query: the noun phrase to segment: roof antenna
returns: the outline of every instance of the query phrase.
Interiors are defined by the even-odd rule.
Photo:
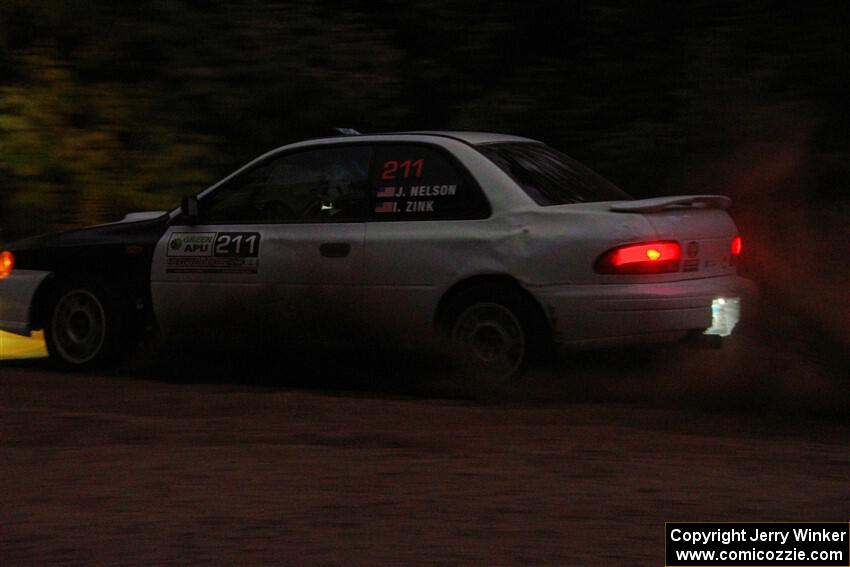
[[[346,136],[352,136],[361,135],[360,132],[352,128],[342,128],[338,127],[333,129],[337,135]]]

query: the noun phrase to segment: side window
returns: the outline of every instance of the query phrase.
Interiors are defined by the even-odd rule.
[[[373,220],[415,220],[481,218],[486,216],[488,208],[477,186],[445,153],[423,145],[409,144],[379,145],[375,147],[375,160],[372,183],[374,200],[371,207]]]
[[[366,216],[368,176],[372,150],[369,146],[341,146],[308,150],[271,158],[242,173],[203,198],[200,203],[201,222],[208,224],[328,222],[363,220]]]

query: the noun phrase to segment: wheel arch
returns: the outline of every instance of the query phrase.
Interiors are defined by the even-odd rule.
[[[30,306],[30,327],[34,330],[39,330],[44,328],[44,323],[50,299],[54,292],[56,284],[56,274],[52,272],[42,281],[32,298]]]
[[[121,285],[120,278],[111,278],[101,273],[91,273],[77,270],[63,271],[53,272],[42,282],[33,297],[30,308],[30,320],[32,329],[44,329],[47,315],[56,291],[63,283],[69,281],[87,281],[109,290],[116,295],[129,306],[131,298]]]
[[[527,290],[516,278],[507,274],[492,273],[472,276],[457,282],[444,292],[438,303],[435,315],[434,324],[438,331],[447,332],[459,306],[459,302],[475,295],[477,289],[483,294],[496,288],[509,289],[525,298],[536,307],[536,315],[545,327],[545,331],[549,339],[553,338],[551,322],[544,308],[534,295]]]

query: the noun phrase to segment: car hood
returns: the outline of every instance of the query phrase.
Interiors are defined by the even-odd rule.
[[[122,221],[66,231],[41,235],[17,241],[3,247],[15,251],[23,251],[49,248],[131,243],[142,244],[156,242],[164,232],[169,222],[168,212],[160,211],[146,213],[136,213],[128,214]]]

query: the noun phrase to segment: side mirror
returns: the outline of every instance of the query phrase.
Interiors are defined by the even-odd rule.
[[[199,210],[197,197],[193,196],[188,196],[183,198],[181,205],[181,211],[182,215],[189,224],[193,224],[198,220],[199,214]]]

